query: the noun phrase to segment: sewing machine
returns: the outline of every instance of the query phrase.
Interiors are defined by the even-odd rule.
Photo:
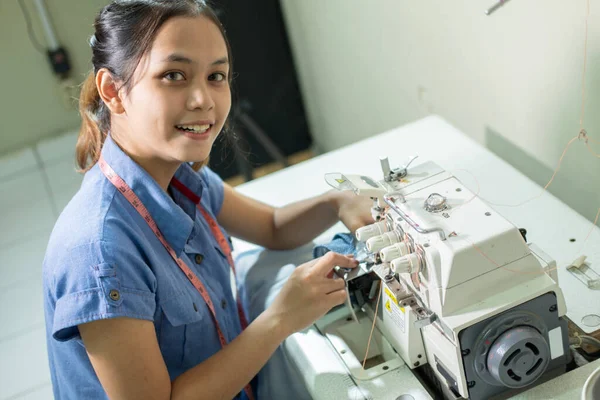
[[[526,243],[526,231],[516,227],[492,209],[451,174],[430,161],[412,168],[408,165],[392,170],[387,159],[381,160],[383,179],[379,180],[363,175],[327,174],[326,179],[332,187],[371,197],[374,201],[372,212],[377,223],[357,230],[356,237],[367,249],[359,269],[349,271],[337,270],[338,274],[346,280],[348,297],[346,305],[352,319],[342,317],[321,325],[319,329],[330,341],[355,379],[364,380],[388,373],[404,363],[411,369],[418,369],[448,398],[488,399],[496,396],[507,395],[564,372],[570,360],[565,301],[559,285],[555,262],[535,245]],[[364,334],[365,326],[370,328],[376,314],[377,346],[367,356],[361,347],[370,345]],[[365,368],[355,362],[366,356]]]
[[[589,221],[489,151],[439,117],[431,116],[351,145],[238,187],[242,193],[277,206],[323,192],[332,186],[373,197],[373,212],[379,223],[357,232],[361,269],[337,272],[347,281],[348,301],[302,332],[290,336],[282,345],[289,359],[297,366],[298,377],[316,400],[346,399],[421,400],[448,397],[572,400],[580,398],[584,382],[600,364],[598,360],[564,373],[569,353],[564,319],[585,334],[594,334],[600,326],[592,316],[599,314],[600,292],[568,268],[574,260],[586,254],[589,270],[598,270],[600,241]],[[278,254],[275,260],[260,267],[265,275],[275,275],[283,263],[305,262],[311,255],[311,246],[296,259]],[[408,149],[420,158],[395,170],[377,158],[384,150],[396,166]],[[344,226],[337,225],[318,238],[314,244],[325,244]],[[536,199],[516,207],[489,207],[481,198],[500,204],[510,204],[532,198]],[[255,247],[235,239],[236,253],[242,253]],[[323,180],[324,172],[337,170],[345,173],[329,174]],[[371,336],[373,317],[377,308],[376,325]],[[396,149],[391,155],[386,149]]]

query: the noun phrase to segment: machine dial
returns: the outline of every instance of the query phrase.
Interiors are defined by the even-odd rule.
[[[431,193],[425,201],[424,205],[424,209],[429,212],[434,213],[440,212],[446,210],[448,207],[447,202],[447,198],[437,193]]]

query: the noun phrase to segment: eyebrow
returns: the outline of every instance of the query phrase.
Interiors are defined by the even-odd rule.
[[[213,62],[211,65],[222,65],[230,63],[227,57],[223,57]]]
[[[191,64],[195,63],[193,60],[187,57],[180,54],[175,53],[168,56],[168,57],[163,60],[163,62],[179,62],[189,64]],[[229,62],[227,57],[222,57],[211,64],[212,66],[217,65],[221,65],[228,64]]]

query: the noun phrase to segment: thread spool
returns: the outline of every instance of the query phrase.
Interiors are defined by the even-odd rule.
[[[409,249],[406,243],[400,242],[384,248],[380,252],[380,257],[383,262],[389,262],[395,259],[409,254]]]
[[[365,226],[357,229],[355,234],[357,241],[364,242],[371,238],[384,233],[388,231],[388,225],[386,221],[381,221],[376,223]]]
[[[398,274],[403,273],[412,273],[419,264],[420,262],[417,254],[413,253],[395,259],[390,262],[390,267],[393,272]]]
[[[399,236],[395,231],[391,231],[371,238],[367,240],[366,245],[368,251],[374,253],[378,252],[385,247],[386,247],[399,242],[400,240]]]

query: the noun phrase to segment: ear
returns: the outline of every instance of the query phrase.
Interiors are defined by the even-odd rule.
[[[112,75],[106,68],[100,69],[96,75],[96,84],[100,96],[102,100],[113,114],[121,114],[125,112],[122,99],[121,99],[117,84]]]

